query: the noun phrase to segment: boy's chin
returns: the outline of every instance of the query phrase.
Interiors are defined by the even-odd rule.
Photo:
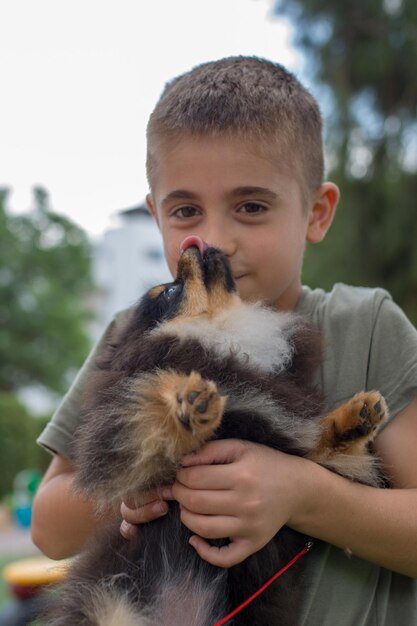
[[[260,291],[256,289],[250,284],[250,280],[245,276],[235,280],[238,296],[245,302],[251,303],[258,302],[264,302],[265,304],[269,304],[267,300],[263,295],[258,292]]]

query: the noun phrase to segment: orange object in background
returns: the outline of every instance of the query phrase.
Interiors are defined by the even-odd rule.
[[[43,556],[38,556],[14,561],[3,568],[3,577],[10,589],[12,600],[0,613],[0,626],[22,626],[34,620],[42,608],[42,598],[40,598],[41,591],[47,586],[52,585],[65,578],[70,560],[55,561]]]

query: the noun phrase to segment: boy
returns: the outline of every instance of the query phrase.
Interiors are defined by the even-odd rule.
[[[380,490],[353,483],[305,459],[289,456],[259,445],[236,440],[210,442],[200,452],[184,459],[175,484],[159,493],[138,494],[137,509],[130,503],[121,503],[122,532],[126,537],[141,530],[136,525],[164,514],[167,500],[175,497],[182,505],[182,522],[194,532],[191,542],[203,560],[227,568],[264,546],[284,524],[320,540],[302,564],[309,581],[305,600],[293,622],[310,626],[409,625],[417,621],[417,477],[417,332],[384,291],[336,285],[330,294],[302,287],[300,276],[305,242],[321,242],[331,224],[338,199],[338,188],[324,181],[320,115],[316,102],[291,74],[280,66],[257,58],[234,57],[200,66],[168,83],[149,121],[147,169],[151,192],[147,203],[162,233],[166,258],[174,275],[181,243],[187,235],[196,234],[228,255],[240,295],[246,300],[262,300],[282,310],[296,310],[321,327],[326,343],[325,359],[319,380],[330,409],[360,390],[375,388],[385,394],[393,419],[377,439],[376,448],[395,488]],[[73,466],[67,449],[79,414],[80,396],[92,356],[39,442],[56,453],[34,501],[33,540],[48,554],[56,559],[78,551],[97,523],[92,506],[71,492]],[[231,544],[223,548],[212,548],[204,538],[231,537]]]

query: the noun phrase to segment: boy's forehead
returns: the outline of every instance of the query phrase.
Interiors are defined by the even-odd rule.
[[[154,164],[152,182],[152,189],[164,187],[164,197],[168,192],[171,198],[185,198],[193,192],[193,182],[197,188],[199,178],[208,179],[210,174],[217,173],[217,177],[213,182],[219,186],[220,180],[228,179],[237,183],[233,187],[233,194],[257,192],[270,189],[269,180],[277,181],[283,177],[297,178],[296,159],[293,159],[279,140],[263,138],[255,141],[247,136],[194,136],[181,138],[180,140],[160,143],[154,155]],[[181,180],[190,180],[191,185],[182,185]]]
[[[214,151],[219,155],[219,150],[228,148],[238,152],[271,160],[279,159],[284,154],[288,154],[289,150],[284,137],[277,133],[276,135],[262,136],[246,132],[241,134],[235,133],[186,134],[173,138],[165,138],[159,142],[154,151],[156,158],[163,159],[168,157],[173,154],[177,155],[181,154],[185,155],[198,149],[205,151]]]

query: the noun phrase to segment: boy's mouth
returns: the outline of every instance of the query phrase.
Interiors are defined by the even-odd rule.
[[[198,247],[201,257],[204,257],[204,255],[209,246],[206,242],[205,242],[199,237],[195,235],[190,235],[184,239],[180,247],[181,254],[186,250],[191,247]]]

